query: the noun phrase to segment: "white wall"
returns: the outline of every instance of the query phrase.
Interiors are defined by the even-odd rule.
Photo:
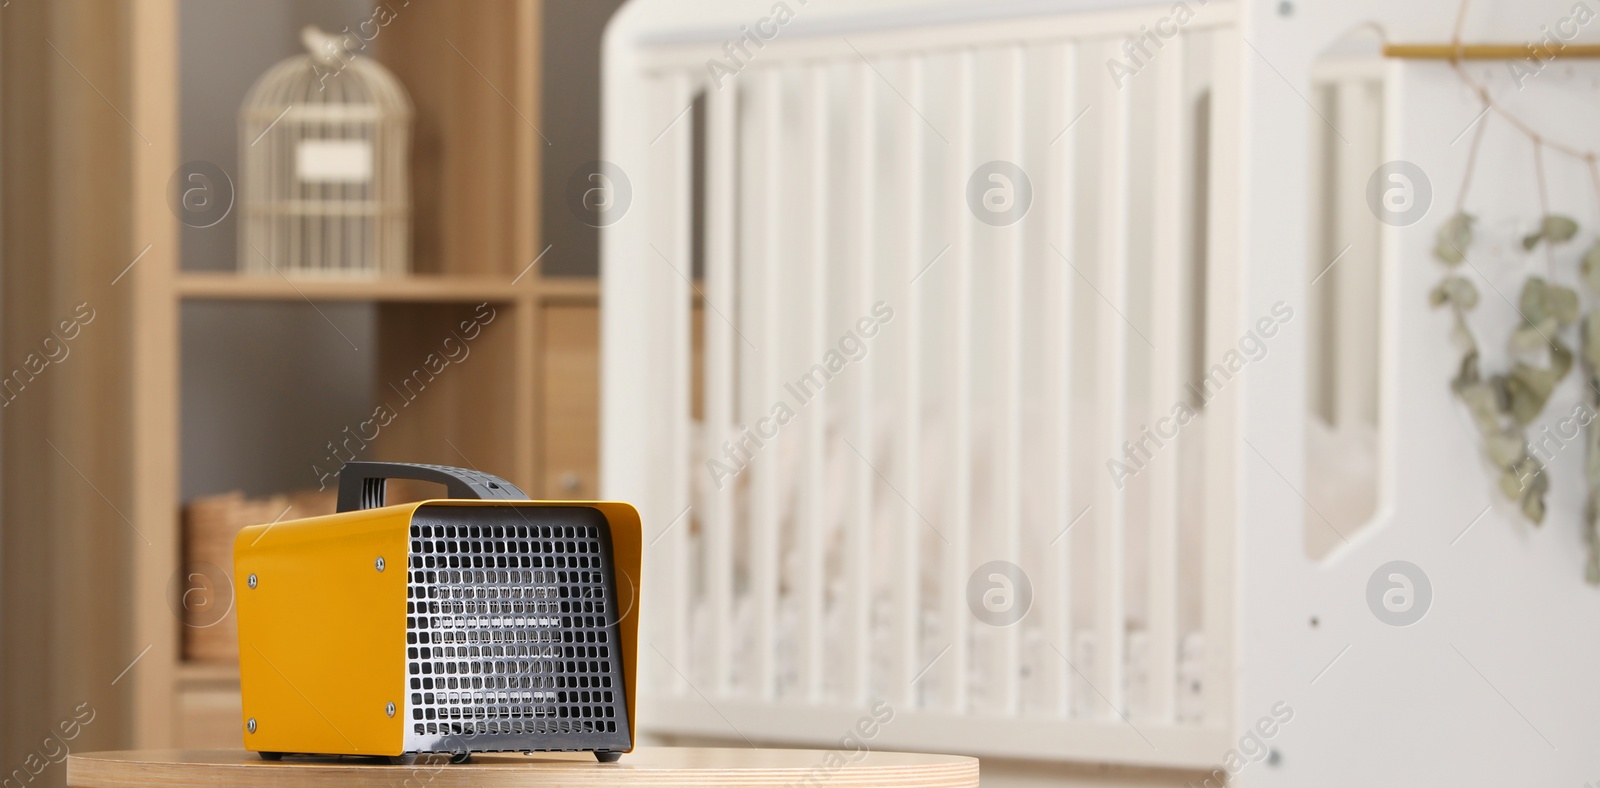
[[[1246,725],[1281,700],[1291,703],[1297,716],[1273,742],[1283,759],[1277,767],[1251,766],[1244,774],[1246,785],[1312,786],[1362,784],[1579,785],[1600,775],[1588,744],[1600,733],[1600,720],[1587,703],[1600,694],[1600,678],[1590,666],[1600,642],[1592,623],[1600,609],[1600,591],[1582,583],[1580,448],[1575,445],[1554,463],[1550,514],[1543,529],[1532,529],[1496,504],[1452,548],[1451,544],[1495,497],[1472,430],[1446,386],[1460,355],[1448,342],[1448,315],[1428,309],[1426,295],[1443,271],[1430,255],[1435,230],[1451,211],[1471,138],[1450,144],[1481,109],[1443,63],[1389,62],[1389,157],[1421,165],[1434,188],[1434,206],[1419,224],[1386,233],[1385,301],[1375,315],[1393,339],[1383,359],[1380,408],[1393,427],[1383,443],[1389,492],[1377,525],[1319,565],[1304,560],[1299,541],[1303,505],[1289,485],[1303,483],[1303,431],[1291,428],[1305,399],[1303,355],[1279,354],[1253,373],[1246,394],[1246,436],[1276,468],[1250,453],[1242,493],[1246,503],[1238,600],[1242,635],[1237,720]],[[1255,313],[1279,298],[1306,298],[1306,265],[1283,265],[1284,250],[1302,250],[1305,142],[1316,119],[1301,101],[1308,61],[1367,14],[1395,41],[1447,42],[1456,4],[1432,2],[1400,5],[1375,3],[1301,4],[1305,14],[1279,17],[1275,4],[1258,4],[1244,33],[1261,53],[1247,52],[1249,167],[1246,228],[1251,271],[1246,313]],[[1530,148],[1496,121],[1489,131],[1469,211],[1499,218],[1502,238],[1537,218]],[[1366,583],[1377,567],[1393,559],[1412,561],[1430,577],[1434,593],[1431,610],[1415,625],[1398,629],[1379,622],[1367,606]],[[1593,66],[1583,65],[1578,96],[1550,72],[1517,98],[1552,136],[1594,129]],[[1466,40],[1520,43],[1571,10],[1571,2],[1480,5],[1467,22]],[[1590,223],[1595,202],[1582,170],[1550,157],[1553,203]],[[1511,309],[1482,281],[1481,337],[1499,347]],[[1487,251],[1478,253],[1491,279],[1511,280],[1511,269]],[[1549,411],[1569,411],[1576,385],[1570,380]],[[1592,234],[1565,255],[1566,267]],[[1505,64],[1493,64],[1503,92]]]

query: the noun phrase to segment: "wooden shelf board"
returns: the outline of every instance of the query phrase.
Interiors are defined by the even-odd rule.
[[[540,295],[546,299],[597,300],[600,295],[599,279],[594,277],[550,277],[537,280],[536,287]]]
[[[236,663],[180,661],[177,670],[177,674],[180,684],[219,683],[237,683],[239,679],[239,668]]]
[[[533,291],[536,286],[529,278],[515,284],[508,278],[483,276],[445,276],[423,275],[362,279],[303,279],[208,272],[186,272],[176,276],[176,292],[183,300],[342,301],[436,302],[444,303],[512,302]]]

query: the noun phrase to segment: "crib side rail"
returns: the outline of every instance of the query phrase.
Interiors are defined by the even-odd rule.
[[[608,48],[605,158],[626,174],[632,193],[626,216],[603,229],[602,484],[607,495],[635,501],[647,522],[640,710],[645,731],[831,748],[870,717],[874,747],[930,748],[990,755],[1181,766],[1213,766],[1233,739],[1233,560],[1239,457],[1238,385],[1208,372],[1239,341],[1239,51],[1231,4],[1211,2],[1180,23],[1166,10],[1109,11],[950,25],[918,24],[767,37],[705,41],[639,34]]]

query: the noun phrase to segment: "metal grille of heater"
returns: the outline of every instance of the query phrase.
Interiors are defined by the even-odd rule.
[[[591,509],[556,507],[431,507],[421,507],[412,518],[408,574],[406,752],[628,750],[629,734],[617,624],[619,617],[609,530],[601,513]]]

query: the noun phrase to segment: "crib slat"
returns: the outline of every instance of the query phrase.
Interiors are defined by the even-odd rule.
[[[844,597],[835,604],[848,605],[851,650],[850,683],[846,701],[858,704],[869,700],[872,592],[874,510],[875,458],[873,385],[875,365],[864,365],[857,370],[855,445],[866,455],[868,462],[855,465],[856,510],[846,526],[853,548],[847,562],[850,570]],[[860,200],[858,208],[857,237],[857,315],[870,315],[875,292],[877,196],[877,166],[876,123],[877,77],[870,66],[863,63],[855,69],[858,105],[856,110]]]
[[[1056,436],[1046,477],[1054,486],[1054,522],[1045,551],[1046,571],[1037,593],[1046,614],[1045,639],[1051,650],[1042,653],[1048,698],[1056,716],[1072,717],[1072,666],[1053,652],[1072,655],[1072,527],[1077,510],[1072,489],[1072,385],[1075,375],[1072,342],[1076,273],[1054,255],[1045,270],[1051,272],[1050,301],[1053,371],[1050,381],[1051,416]],[[1077,206],[1074,184],[1077,167],[1077,134],[1067,128],[1077,114],[1077,44],[1065,43],[1051,47],[1045,74],[1045,102],[1051,130],[1062,130],[1049,143],[1045,185],[1051,188],[1047,219],[1051,244],[1064,255],[1072,256],[1077,242]]]
[[[972,498],[971,424],[972,414],[972,269],[975,252],[974,219],[964,201],[950,201],[956,235],[953,263],[956,269],[955,303],[953,310],[953,384],[954,391],[952,508],[947,538],[942,607],[945,634],[951,649],[942,673],[943,706],[951,713],[965,713],[968,703],[968,677],[971,659],[968,632],[970,613],[965,601],[966,578],[971,574],[970,541]],[[956,58],[956,126],[950,142],[956,163],[953,175],[962,187],[975,168],[974,153],[976,118],[974,108],[975,57],[971,50],[962,50]]]
[[[661,599],[661,614],[655,618],[652,642],[656,642],[669,666],[682,667],[676,644],[681,639],[682,621],[673,616],[677,604],[671,598],[679,593],[674,577],[672,549],[675,544],[662,533],[651,537],[656,543],[645,559],[650,564],[641,574],[650,587],[641,590],[641,597]],[[648,169],[642,191],[653,200],[667,201],[674,197],[675,139],[665,139],[646,153]],[[658,248],[665,257],[675,250],[671,211],[658,211],[647,215],[648,223],[641,246],[653,256]],[[672,386],[673,373],[669,361],[663,365],[667,386],[664,397],[661,449],[670,452],[676,433],[675,421],[680,417]],[[681,507],[670,475],[661,475],[652,485],[662,509],[656,513],[657,530],[664,528]],[[648,115],[652,117],[670,116],[670,104],[679,96],[674,79],[667,78],[652,82],[652,100]],[[670,358],[673,352],[672,339],[676,323],[676,305],[669,297],[660,309],[663,320],[659,325],[666,332],[662,353]],[[676,671],[668,667],[659,671],[662,688],[675,695],[688,690]],[[671,293],[673,275],[662,265],[652,272],[663,292]]]
[[[1073,625],[1071,526],[1078,513],[1073,493],[1072,432],[1073,356],[1073,332],[1076,274],[1057,259],[1051,259],[1048,269],[1053,272],[1055,361],[1052,395],[1056,437],[1049,478],[1055,482],[1053,544],[1046,547],[1050,570],[1041,589],[1042,610],[1049,615],[1046,635],[1051,646],[1063,654],[1072,655]],[[1075,190],[1077,135],[1068,129],[1051,142],[1048,182],[1053,189],[1052,242],[1063,255],[1074,256],[1077,232]],[[1045,76],[1052,129],[1066,129],[1078,113],[1077,45],[1066,42],[1052,52],[1053,61]],[[1052,652],[1042,656],[1053,669],[1044,673],[1054,679],[1053,702],[1059,715],[1067,718],[1071,713],[1073,667]]]
[[[674,512],[686,510],[692,502],[688,457],[691,450],[691,329],[692,307],[690,282],[684,278],[692,274],[693,162],[694,119],[692,112],[685,117],[670,136],[670,186],[674,208],[670,216],[670,262],[683,275],[670,277],[671,331],[669,342],[673,423],[670,456],[680,458],[669,470],[671,507]],[[692,624],[690,615],[692,587],[689,574],[691,524],[696,516],[690,510],[665,533],[672,589],[668,619],[674,623],[670,651],[679,670],[691,671],[689,640]],[[672,107],[685,107],[694,99],[694,87],[686,73],[673,78],[670,91]]]
[[[804,520],[799,531],[801,570],[795,591],[799,598],[802,639],[798,645],[800,694],[813,702],[820,698],[824,636],[822,616],[824,595],[823,555],[826,535],[826,484],[825,479],[827,408],[826,390],[819,388],[805,404],[805,484],[801,499]],[[824,66],[812,66],[808,74],[810,127],[806,130],[811,142],[810,183],[811,240],[809,326],[810,337],[808,358],[820,363],[829,346],[827,314],[828,296],[828,214],[830,165],[828,131],[829,117],[827,74]]]
[[[1000,263],[1001,324],[999,333],[1002,385],[998,400],[1000,435],[997,468],[1000,542],[998,555],[1016,564],[1022,560],[1020,546],[1022,485],[1021,402],[1022,393],[1023,287],[1024,224],[1020,222],[1003,229],[1006,252]],[[1011,47],[1006,53],[1004,77],[1006,105],[1000,114],[1003,124],[1002,138],[1008,159],[1025,170],[1026,126],[1026,56],[1022,45]],[[1005,714],[1016,715],[1020,702],[1019,626],[1008,626],[999,630],[998,679],[999,707]]]
[[[764,143],[762,153],[765,163],[761,236],[764,249],[760,256],[761,318],[761,346],[767,351],[758,355],[762,366],[760,392],[781,392],[780,347],[782,288],[782,196],[783,160],[782,152],[783,92],[782,72],[775,69],[767,72],[762,89]],[[780,460],[771,446],[756,458],[751,526],[753,558],[750,579],[754,601],[754,697],[769,701],[774,695],[777,600],[779,577],[778,544]],[[765,412],[751,413],[753,420],[765,417]]]
[[[1240,420],[1237,386],[1220,390],[1205,406],[1205,427],[1204,580],[1204,695],[1205,721],[1209,724],[1226,724],[1233,716],[1233,593],[1235,534],[1238,508],[1235,493],[1243,448],[1238,441]],[[1208,360],[1222,358],[1240,335],[1241,274],[1238,263],[1241,244],[1238,170],[1242,158],[1239,143],[1241,49],[1236,36],[1213,36],[1211,120],[1209,161],[1205,348]]]
[[[1163,723],[1173,718],[1177,659],[1176,620],[1180,437],[1172,414],[1175,403],[1181,403],[1185,334],[1182,318],[1182,294],[1187,291],[1183,263],[1186,244],[1186,160],[1184,154],[1187,115],[1184,99],[1184,36],[1178,35],[1166,44],[1157,68],[1154,168],[1154,256],[1151,273],[1153,354],[1148,419],[1148,426],[1160,446],[1148,469],[1150,481],[1148,580],[1148,716]]]
[[[704,288],[706,302],[726,311],[734,308],[734,264],[736,237],[736,156],[739,142],[736,123],[737,82],[706,90],[706,101],[706,253]],[[710,630],[708,652],[710,692],[715,695],[727,694],[730,672],[730,629],[732,618],[732,508],[737,479],[724,479],[722,489],[709,489],[704,500],[706,609]],[[707,319],[705,325],[705,382],[704,455],[709,458],[724,458],[722,445],[734,432],[733,402],[735,337],[732,325],[722,319]]]
[[[1127,325],[1128,203],[1129,91],[1106,86],[1102,95],[1105,111],[1100,114],[1100,172],[1097,187],[1104,197],[1100,214],[1097,287],[1107,302],[1096,311],[1097,365],[1096,446],[1105,456],[1122,459],[1126,428],[1127,357],[1128,329]],[[1095,475],[1095,548],[1096,552],[1094,685],[1113,707],[1105,712],[1114,719],[1123,707],[1124,637],[1124,564],[1125,496],[1109,476]],[[1120,57],[1118,45],[1107,41],[1103,55],[1112,60]]]
[[[913,506],[905,506],[901,520],[900,542],[894,586],[897,605],[894,640],[897,649],[890,691],[907,709],[919,707],[916,682],[920,677],[920,608],[921,540],[923,524]],[[905,337],[904,422],[901,429],[903,476],[901,489],[909,502],[920,500],[922,443],[921,438],[922,401],[921,380],[922,369],[921,292],[916,283],[907,288],[905,312],[901,329]],[[923,162],[926,139],[921,120],[911,113],[904,113],[907,165],[905,198],[906,212],[906,280],[914,280],[925,262],[923,187]],[[906,93],[912,107],[924,105],[924,59],[914,55],[907,62]]]

